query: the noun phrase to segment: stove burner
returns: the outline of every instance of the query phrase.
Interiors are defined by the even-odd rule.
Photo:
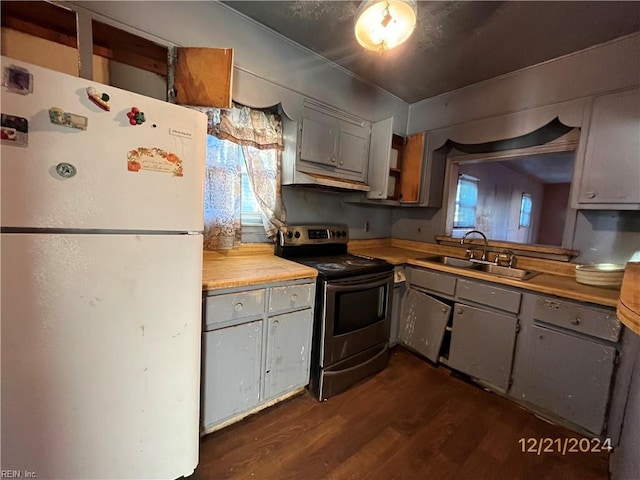
[[[351,258],[344,260],[344,262],[349,265],[356,266],[366,266],[371,265],[375,263],[371,259],[365,258]]]
[[[336,272],[337,271],[341,271],[346,269],[347,267],[338,263],[319,263],[315,265],[315,267],[321,270],[332,271]]]

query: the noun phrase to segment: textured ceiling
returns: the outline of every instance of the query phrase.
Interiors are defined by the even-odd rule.
[[[520,157],[520,158],[504,161],[504,165],[523,174],[531,177],[542,183],[549,183],[553,184],[560,183],[571,183],[574,169],[574,152],[563,152]]]
[[[501,2],[469,1],[464,2],[418,1],[417,29],[405,44],[382,55],[366,51],[358,45],[353,34],[354,16],[360,1],[264,1],[224,1],[228,6],[349,70],[353,73],[411,103],[611,40],[640,30],[640,2],[592,1],[577,2],[565,1],[546,2],[524,1]]]

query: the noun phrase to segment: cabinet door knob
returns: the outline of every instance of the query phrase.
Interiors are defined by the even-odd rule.
[[[573,324],[571,325],[576,325],[576,326],[581,324],[581,319],[578,317],[577,317],[569,323]]]
[[[590,191],[588,192],[586,192],[585,197],[588,199],[592,199],[596,197],[596,192]]]
[[[442,313],[446,313],[447,312],[447,308],[442,308]]]
[[[463,313],[463,309],[461,308],[459,308],[455,311],[459,314],[462,314]]]
[[[333,157],[331,158],[330,159],[330,160],[332,163],[336,163],[336,159],[337,158]]]
[[[234,307],[235,311],[238,312],[243,308],[243,304],[239,302],[240,303],[237,303]]]
[[[291,300],[292,302],[296,302],[297,298],[297,294],[293,293],[295,294],[291,295]]]
[[[541,340],[545,339],[544,338],[544,337],[541,333],[539,336],[538,334],[538,338]]]
[[[344,161],[341,160],[339,163],[339,165],[344,165]]]

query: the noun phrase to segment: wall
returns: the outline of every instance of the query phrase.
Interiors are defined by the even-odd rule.
[[[640,84],[640,34],[633,34],[613,41],[568,55],[415,103],[410,106],[408,132],[413,133],[423,130],[433,130],[474,120],[595,95],[606,92],[634,86]]]
[[[579,263],[590,263],[605,262],[625,264],[636,250],[640,250],[640,213],[634,211],[578,210],[573,246],[582,253],[575,260]]]
[[[486,234],[489,238],[520,242],[529,242],[529,233],[519,229],[519,216],[521,196],[523,191],[532,195],[533,204],[531,233],[536,232],[541,210],[543,188],[542,184],[505,166],[499,162],[459,164],[459,173],[466,174],[479,179],[478,186],[478,200],[476,212],[476,228]]]
[[[266,80],[275,86],[322,101],[370,121],[377,121],[390,116],[394,116],[394,129],[399,133],[406,133],[408,106],[405,102],[385,91],[362,81],[339,66],[329,62],[303,47],[256,23],[219,2],[120,2],[92,2],[71,2],[74,8],[86,11],[99,20],[165,45],[200,47],[222,47],[234,49],[234,84],[233,99],[254,98],[255,89],[251,81],[251,76]],[[267,97],[269,86],[263,83],[261,87]]]
[[[341,223],[349,225],[350,239],[382,238],[389,237],[391,232],[391,209],[376,207],[365,207],[344,202],[346,196],[338,192],[332,193],[309,188],[284,186],[282,193],[283,200],[287,211],[287,222],[291,224],[302,223]],[[369,232],[364,231],[365,222],[369,223]]]
[[[562,243],[562,239],[565,223],[567,216],[567,208],[569,208],[570,183],[565,183],[561,184],[545,184],[541,209],[540,221],[537,236],[534,243],[560,246]]]
[[[408,130],[411,133],[423,130],[436,130],[483,119],[497,120],[506,115],[518,112],[525,117],[537,108],[564,102],[575,101],[592,96],[640,84],[640,34],[635,34],[598,46],[419,102],[410,106]],[[625,262],[640,245],[640,220],[637,212],[597,211],[579,211],[576,216],[575,229],[572,244],[564,246],[580,250],[582,254],[575,260],[579,263],[619,261]],[[433,235],[444,233],[443,209],[433,209],[414,211],[396,209],[392,215],[392,235],[400,238],[433,242]]]
[[[10,29],[3,27],[1,31],[1,54],[13,58],[74,76],[78,76],[78,56],[77,49]],[[109,84],[109,60],[93,54],[93,64],[94,80],[101,83]]]

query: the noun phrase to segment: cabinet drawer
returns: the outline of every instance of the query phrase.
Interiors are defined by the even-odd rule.
[[[304,284],[302,285],[292,285],[272,288],[269,305],[269,313],[287,310],[310,307],[314,299],[315,284]]]
[[[620,334],[621,326],[613,311],[586,307],[553,299],[537,298],[534,316],[534,320],[556,325],[571,330],[614,342],[618,340]]]
[[[520,309],[521,297],[521,293],[501,288],[496,287],[492,285],[483,284],[460,279],[458,287],[458,298],[468,300],[505,311],[517,314]]]
[[[409,281],[411,285],[427,289],[448,295],[453,296],[455,291],[456,279],[457,278],[436,272],[413,268],[409,270],[410,274]]]
[[[206,299],[205,316],[206,326],[205,330],[210,330],[212,326],[233,320],[242,318],[255,316],[263,314],[265,307],[265,289],[257,289],[253,290],[226,294],[211,296]]]

